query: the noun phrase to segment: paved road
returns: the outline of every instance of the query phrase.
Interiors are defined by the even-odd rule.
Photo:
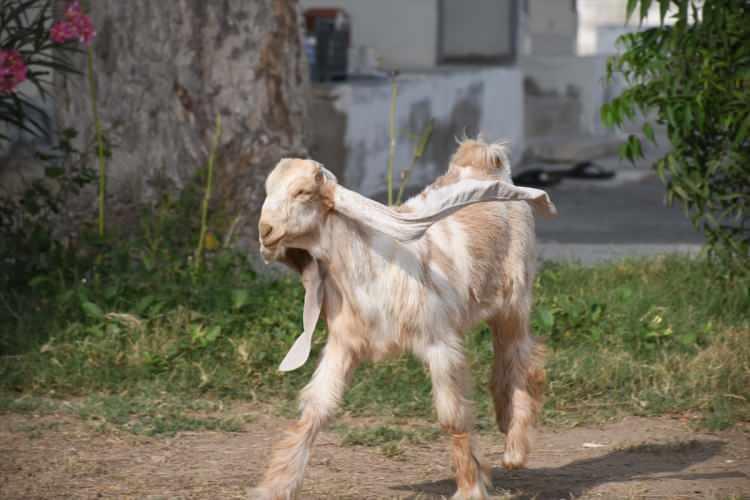
[[[562,183],[547,190],[561,213],[558,217],[550,219],[537,218],[537,233],[540,244],[540,255],[541,259],[564,260],[579,260],[585,264],[618,257],[677,252],[697,253],[704,238],[695,230],[679,206],[667,207],[665,201],[665,189],[654,173],[646,166],[633,167],[614,158],[596,162],[615,170],[618,174],[614,179],[606,181],[564,179]]]

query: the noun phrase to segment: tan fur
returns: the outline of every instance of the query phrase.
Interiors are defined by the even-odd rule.
[[[480,138],[476,139],[466,139],[460,142],[459,147],[451,159],[451,164],[466,167],[477,167],[488,170],[499,169],[509,169],[509,164],[505,150],[505,145],[501,143],[497,144],[488,144]]]
[[[530,335],[527,318],[514,313],[495,316],[489,323],[493,336],[494,358],[490,380],[490,390],[493,398],[498,428],[507,435],[503,465],[510,469],[519,468],[525,465],[530,447],[528,434],[541,408],[545,377],[543,365],[544,349]]]
[[[485,487],[491,487],[491,468],[487,465],[483,463],[475,456],[471,440],[471,436],[468,432],[452,434],[452,454],[453,466],[455,470],[457,490],[457,496],[468,498],[472,498],[472,490],[479,490],[481,497],[486,495]]]
[[[428,190],[437,189],[453,184],[459,181],[460,179],[459,171],[455,168],[451,167],[447,173],[439,177],[429,186],[421,193],[421,196],[425,196]]]
[[[457,220],[468,234],[472,235],[468,242],[468,246],[471,257],[472,285],[472,292],[477,298],[480,303],[482,299],[494,301],[499,290],[508,288],[508,277],[503,274],[503,262],[492,256],[507,254],[507,242],[503,239],[508,237],[507,222],[497,214],[497,207],[476,205],[464,208],[455,214]],[[479,308],[483,305],[479,303]]]
[[[329,329],[328,341],[315,375],[301,395],[302,416],[275,448],[263,483],[250,498],[291,498],[299,491],[308,454],[317,433],[333,416],[353,371],[360,361],[377,359],[409,349],[427,365],[431,376],[434,404],[441,427],[451,435],[452,460],[456,471],[457,499],[486,498],[490,480],[489,468],[481,463],[472,440],[473,408],[467,397],[470,392],[470,375],[462,344],[464,334],[480,321],[487,320],[493,333],[494,360],[490,380],[498,428],[507,435],[503,465],[510,469],[524,466],[530,447],[529,433],[541,406],[544,383],[543,348],[532,338],[529,323],[535,262],[532,212],[528,202],[494,202],[468,206],[432,226],[419,241],[410,245],[397,243],[336,212],[334,203],[337,186],[335,179],[320,181],[321,166],[310,160],[283,160],[267,179],[267,189],[275,189],[263,222],[274,227],[268,242],[285,230],[290,248],[283,253],[275,247],[266,249],[269,259],[279,259],[301,272],[314,258],[322,270],[324,290],[323,312]],[[467,178],[510,180],[510,167],[503,145],[468,139],[460,144],[446,173],[412,200],[426,200],[429,193]],[[415,212],[415,205],[408,202],[396,209],[401,212]],[[306,203],[296,203],[295,191],[311,192],[302,195]],[[292,209],[297,215],[285,216]]]
[[[320,191],[321,198],[325,207],[328,211],[335,209],[335,191],[336,185],[332,183],[326,183],[321,186]]]

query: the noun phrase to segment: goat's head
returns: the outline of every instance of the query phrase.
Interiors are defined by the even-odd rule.
[[[261,252],[265,260],[283,260],[288,258],[287,249],[294,248],[307,248],[317,237],[321,222],[332,206],[333,189],[336,183],[336,177],[316,161],[301,159],[282,159],[271,172],[266,181],[266,198],[263,205],[259,222],[259,235]]]

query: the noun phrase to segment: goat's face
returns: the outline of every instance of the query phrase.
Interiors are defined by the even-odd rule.
[[[282,159],[269,175],[266,181],[266,198],[263,204],[259,224],[259,234],[261,254],[267,261],[283,259],[286,248],[307,248],[317,240],[321,222],[330,205],[327,187],[335,183],[335,178],[319,164],[311,160],[297,159]]]

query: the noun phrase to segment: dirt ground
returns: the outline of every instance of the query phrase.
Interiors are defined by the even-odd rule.
[[[101,431],[75,417],[64,415],[0,415],[0,498],[244,498],[250,485],[259,479],[271,445],[289,421],[266,415],[260,407],[247,406],[237,409],[250,420],[239,433],[209,432],[182,432],[173,437],[148,438],[117,431]],[[618,422],[603,425],[562,429],[542,428],[537,434],[528,469],[508,472],[496,466],[493,470],[493,498],[545,498],[750,498],[750,425],[739,425],[730,430],[714,433],[692,431],[685,419],[628,417]],[[323,433],[315,446],[300,499],[346,498],[351,499],[397,498],[431,499],[449,497],[454,491],[446,437],[421,445],[406,444],[402,455],[388,459],[379,448],[341,447],[341,435],[329,430]],[[499,464],[503,447],[502,437],[496,431],[479,436],[482,454],[491,464]],[[369,425],[376,422],[349,420],[347,425]]]

